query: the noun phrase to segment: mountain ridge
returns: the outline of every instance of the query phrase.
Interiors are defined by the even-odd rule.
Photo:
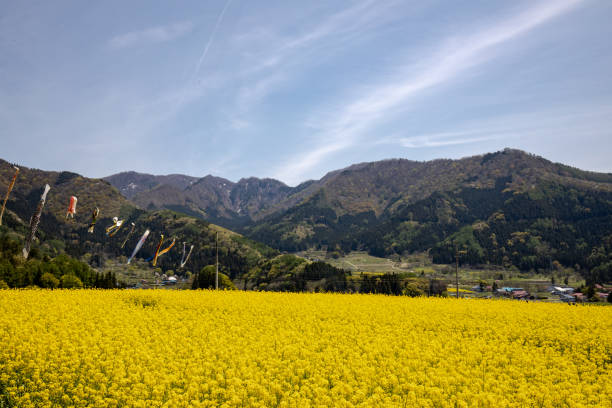
[[[91,179],[72,172],[49,172],[18,165],[20,170],[6,207],[0,232],[0,236],[12,236],[20,245],[29,230],[28,221],[36,208],[45,184],[49,184],[51,188],[48,194],[32,250],[32,257],[36,258],[40,254],[51,256],[65,254],[85,261],[95,268],[103,268],[106,260],[120,264],[123,271],[130,269],[124,263],[145,230],[150,230],[150,235],[138,255],[136,263],[142,264],[141,257],[148,258],[153,254],[162,234],[166,234],[166,241],[177,238],[176,248],[159,260],[158,267],[162,270],[176,270],[182,256],[180,242],[195,246],[189,265],[180,272],[197,273],[203,267],[214,263],[216,258],[215,243],[217,233],[220,247],[219,256],[221,268],[233,277],[248,270],[262,260],[275,255],[276,251],[239,234],[201,219],[195,218],[166,209],[150,211],[141,210],[129,201],[109,182],[101,179]],[[14,173],[14,165],[0,159],[0,196],[4,197]],[[107,236],[105,229],[113,224],[113,216],[124,220],[124,225],[115,236]],[[65,217],[69,201],[72,195],[78,197],[74,219]],[[97,207],[100,211],[93,234],[86,230],[92,218],[92,210]],[[131,235],[129,225],[135,222],[135,228]]]
[[[238,183],[207,191],[210,196],[223,198],[206,202],[195,196],[182,208],[176,207],[177,212],[199,210],[203,218],[239,231],[250,238],[283,251],[293,252],[316,248],[340,252],[367,250],[371,255],[387,257],[427,251],[436,263],[454,262],[454,247],[466,247],[465,261],[471,264],[492,264],[517,267],[521,270],[546,270],[553,260],[571,268],[581,268],[601,280],[612,276],[612,259],[605,255],[594,258],[593,253],[612,255],[612,174],[584,171],[518,150],[506,149],[501,151],[454,160],[440,159],[422,162],[400,159],[361,163],[330,172],[320,179],[307,182],[299,187],[282,187],[265,194],[260,185],[249,179],[255,189],[243,195],[231,193]],[[237,209],[249,209],[239,216]]]
[[[253,177],[241,178],[237,183],[220,177],[208,175],[193,181],[185,188],[165,176],[142,175],[149,178],[156,177],[156,185],[131,196],[134,202],[142,208],[180,208],[229,226],[234,226],[260,220],[274,213],[285,210],[309,199],[321,188],[328,188],[330,192],[329,198],[340,214],[373,211],[378,217],[390,206],[428,195],[437,190],[451,190],[458,185],[473,186],[493,186],[495,177],[515,173],[520,176],[508,187],[517,190],[524,190],[529,183],[544,179],[554,180],[584,188],[612,190],[612,174],[584,171],[515,149],[506,149],[499,152],[471,156],[455,160],[449,159],[438,159],[427,161],[418,161],[403,159],[387,159],[379,161],[357,163],[342,169],[331,171],[318,180],[309,180],[292,187],[274,179]],[[173,186],[182,192],[175,191],[167,201],[159,195],[165,191],[155,189],[164,184]],[[125,180],[119,183],[115,174],[104,178],[123,192],[128,188]],[[492,169],[488,169],[487,163],[496,163]],[[434,179],[428,187],[423,181]],[[500,156],[509,156],[500,164]],[[509,171],[503,172],[503,166],[508,166]]]
[[[45,172],[28,169],[20,179],[7,209],[24,220],[31,214],[45,181],[53,185],[45,212],[51,212],[55,220],[62,220],[70,195],[77,191],[80,197],[75,223],[80,224],[79,237],[89,219],[89,207],[97,202],[104,203],[104,217],[119,215],[169,227],[194,240],[205,230],[207,242],[211,235],[206,222],[194,229],[189,222],[183,221],[175,228],[173,219],[184,219],[180,213],[197,217],[241,233],[247,239],[268,245],[276,250],[292,252],[315,248],[336,252],[365,250],[373,255],[385,257],[426,252],[438,263],[454,262],[454,247],[466,247],[465,262],[477,265],[492,264],[528,270],[545,270],[555,260],[568,267],[595,274],[603,282],[612,274],[612,174],[583,171],[517,150],[507,150],[455,160],[441,159],[425,162],[397,159],[358,164],[328,173],[322,178],[291,187],[273,179],[244,178],[235,183],[219,177],[209,176],[194,180],[177,175],[160,179],[135,173],[121,173],[124,187],[137,180],[156,184],[146,192],[143,188],[128,201],[110,182],[86,178],[71,172]],[[0,181],[3,186],[8,184],[12,173],[9,163],[0,162]],[[65,240],[75,234],[74,228],[63,221],[54,227]],[[254,265],[251,256],[231,255],[235,265]],[[41,230],[51,230],[52,217],[42,217]],[[243,255],[253,250],[236,247]],[[206,249],[206,262],[213,253]],[[151,241],[143,251],[151,251]],[[174,181],[183,185],[163,184]]]

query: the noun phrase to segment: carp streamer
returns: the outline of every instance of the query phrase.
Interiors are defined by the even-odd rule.
[[[0,225],[2,225],[2,219],[5,209],[10,193],[12,190],[19,172],[19,168],[15,166],[14,165],[15,172],[11,182],[8,187],[4,201],[2,207],[0,211]]]
[[[182,255],[180,263],[180,267],[183,268],[187,262],[189,258],[194,247],[194,245],[191,245],[190,249],[186,256],[185,257],[186,247],[186,242],[183,242],[183,248]]]
[[[152,257],[153,261],[153,266],[157,265],[156,264],[160,249],[161,246],[164,240],[164,236],[165,235],[161,234],[160,240],[157,246],[154,256]],[[150,258],[146,260],[148,261],[152,259]]]
[[[71,196],[69,203],[69,206],[66,215],[66,219],[70,218],[68,217],[74,218],[74,216],[76,213],[76,209],[77,201],[78,201],[76,196]]]
[[[151,232],[147,229],[142,236],[136,246],[132,254],[129,259],[128,258],[127,264],[130,264],[131,261],[137,253],[140,250],[150,233]]]
[[[135,227],[135,223],[132,222],[131,224],[131,228],[121,246],[122,250],[123,249],[127,242],[130,237],[134,231]]]
[[[162,255],[166,253],[175,245],[176,239],[174,238],[169,246],[165,248],[160,250],[160,248],[163,242],[164,238],[163,233],[162,235],[155,254],[156,255],[146,260],[149,261],[153,259],[153,266],[156,266],[157,259]]]
[[[41,215],[46,201],[46,197],[50,189],[50,185],[46,184],[42,195],[35,212],[31,218],[30,223],[30,230],[26,240],[25,245],[23,249],[23,256],[27,259],[30,251],[32,242],[35,236],[40,220]]]
[[[114,236],[119,230],[123,224],[125,220],[119,220],[118,217],[114,217],[113,220],[113,224],[107,228],[106,229],[106,235],[110,237]]]
[[[93,233],[94,231],[94,227],[95,225],[100,212],[98,208],[96,206],[92,213],[92,220],[88,228],[88,233]]]

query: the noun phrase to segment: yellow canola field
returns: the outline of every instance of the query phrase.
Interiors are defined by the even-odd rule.
[[[612,406],[612,307],[589,307],[511,301],[391,297],[376,295],[309,294],[195,291],[81,291],[0,290],[0,406],[33,407],[59,406],[96,407],[333,407],[369,406],[412,407],[555,407]]]

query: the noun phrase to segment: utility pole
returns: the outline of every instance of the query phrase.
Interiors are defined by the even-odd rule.
[[[215,289],[218,290],[218,250],[218,230],[216,233],[216,266],[215,285]]]
[[[460,251],[459,251],[457,246],[455,246],[456,269],[456,296],[457,300],[459,297],[458,278],[458,268],[459,254],[464,254],[468,252],[464,250]]]
[[[459,298],[458,277],[458,250],[456,246],[455,247],[456,268],[456,296],[457,300]]]

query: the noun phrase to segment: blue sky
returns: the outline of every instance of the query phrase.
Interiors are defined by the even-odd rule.
[[[197,176],[212,174],[236,181],[243,176],[274,177],[292,185],[358,162],[400,157],[416,160],[461,157],[514,147],[587,170],[612,172],[612,2],[606,0],[496,1],[262,1],[225,1],[139,2],[18,1],[0,3],[0,139],[3,159],[46,170],[72,170],[93,178],[128,170],[158,174],[181,173]]]

